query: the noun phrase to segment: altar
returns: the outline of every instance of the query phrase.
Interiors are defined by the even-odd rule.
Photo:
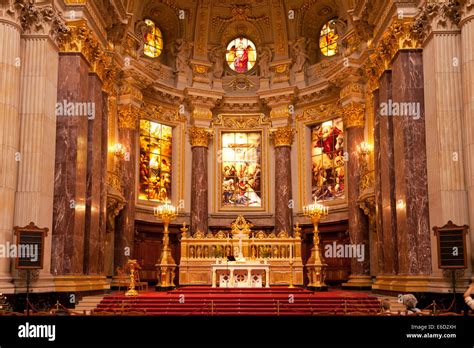
[[[269,287],[269,278],[270,268],[268,264],[263,262],[235,262],[237,261],[226,262],[222,261],[214,264],[212,264],[212,287],[231,287],[243,288],[262,287]]]

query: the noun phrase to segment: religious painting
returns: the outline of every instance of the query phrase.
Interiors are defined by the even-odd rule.
[[[344,143],[343,121],[340,117],[314,126],[311,131],[311,147],[312,169],[312,199],[317,201],[322,200],[331,200],[340,198],[344,198],[345,178]]]
[[[331,20],[324,25],[321,30],[319,44],[322,54],[328,57],[334,56],[337,52],[337,41],[339,37],[336,31],[336,20]]]
[[[163,39],[162,34],[160,30],[152,20],[145,20],[146,28],[144,35],[144,54],[151,58],[156,58],[160,56],[162,52],[163,48]]]
[[[238,73],[245,73],[251,70],[255,66],[257,55],[256,48],[253,42],[245,38],[236,38],[229,43],[227,47],[226,54],[226,60],[229,67],[234,71]]]
[[[221,206],[225,208],[244,208],[249,207],[258,208],[262,207],[261,144],[262,132],[223,132],[221,139],[221,185]]]
[[[171,185],[172,145],[172,127],[151,121],[142,119],[140,122],[140,148],[139,171],[139,191],[138,195],[139,199],[157,202],[163,202],[171,200]]]

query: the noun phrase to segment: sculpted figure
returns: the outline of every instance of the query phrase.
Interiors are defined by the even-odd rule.
[[[305,37],[301,37],[292,45],[293,63],[294,61],[293,66],[295,72],[297,73],[302,72],[305,65],[309,57],[306,50],[307,48],[308,41]]]
[[[259,54],[259,59],[258,63],[260,71],[260,77],[263,78],[269,78],[270,74],[270,68],[269,66],[272,59],[272,54],[270,48],[266,47],[264,47]]]

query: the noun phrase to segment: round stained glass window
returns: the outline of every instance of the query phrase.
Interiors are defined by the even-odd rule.
[[[251,70],[255,66],[257,55],[255,44],[250,40],[246,38],[236,38],[229,43],[227,47],[226,54],[226,60],[229,67],[234,71],[240,73],[245,73]]]

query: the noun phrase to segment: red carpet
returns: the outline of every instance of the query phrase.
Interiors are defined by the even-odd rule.
[[[314,292],[299,288],[278,287],[242,289],[229,289],[191,286],[181,288],[168,292],[156,292],[152,291],[140,293],[139,297],[125,297],[122,292],[107,296],[101,301],[97,308],[96,312],[116,312],[126,314],[130,312],[144,312],[148,315],[167,315],[171,316],[202,315],[236,316],[241,315],[261,316],[294,315],[349,315],[358,313],[375,314],[379,312],[379,301],[368,293],[362,292],[340,291]]]

